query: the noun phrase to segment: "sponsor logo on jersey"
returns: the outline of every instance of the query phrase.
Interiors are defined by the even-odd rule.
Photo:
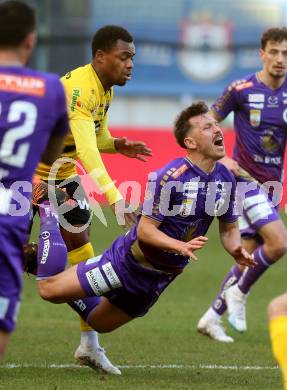
[[[248,102],[257,103],[264,103],[265,99],[265,98],[264,94],[249,94],[248,97]]]
[[[78,100],[81,95],[81,89],[79,88],[73,88],[72,93],[71,101],[70,105],[70,109],[72,112],[74,111],[76,106],[78,106],[78,104],[79,100]]]
[[[282,92],[282,96],[287,98],[287,92]]]
[[[86,306],[84,302],[80,299],[75,301],[74,300],[74,304],[83,312],[86,308]]]
[[[49,239],[50,235],[50,232],[49,231],[45,231],[41,233],[41,235],[42,239],[47,240],[45,239]]]
[[[254,127],[258,127],[260,125],[261,117],[261,110],[251,109],[250,112],[250,124]]]
[[[268,102],[267,107],[278,107],[278,97],[276,96],[269,96],[267,100]]]
[[[42,256],[40,262],[41,264],[45,264],[47,260],[49,254],[50,246],[50,241],[49,239],[45,239],[44,242],[44,244]]]
[[[109,291],[110,291],[110,287],[107,284],[101,273],[99,268],[95,268],[85,273],[86,276],[90,286],[94,292],[96,296],[100,296],[105,293]]]
[[[247,211],[246,213],[251,223],[252,224],[261,220],[263,220],[269,216],[270,215],[272,215],[272,210],[268,203],[262,203],[260,204],[255,206],[248,210]]]
[[[191,181],[189,182],[185,182],[183,188],[184,191],[197,191],[199,187],[199,182],[195,181]]]
[[[102,266],[102,269],[109,282],[112,287],[116,289],[117,288],[122,287],[122,284],[119,279],[110,261]]]
[[[177,178],[182,174],[188,169],[188,166],[185,164],[182,165],[177,169],[174,171],[174,173],[170,176],[175,179]]]
[[[250,108],[261,109],[265,108],[264,107],[264,103],[249,103]]]
[[[31,95],[44,96],[46,88],[46,84],[44,79],[35,77],[27,76],[19,76],[8,74],[0,74],[0,90],[4,91],[20,93]]]

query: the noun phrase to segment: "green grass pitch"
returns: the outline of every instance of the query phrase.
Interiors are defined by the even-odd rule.
[[[56,390],[124,389],[145,389],[244,390],[282,390],[280,373],[272,357],[267,326],[266,307],[271,298],[287,289],[286,280],[286,258],[269,270],[253,289],[248,301],[247,311],[248,319],[248,333],[239,334],[232,330],[224,319],[229,334],[235,338],[235,343],[227,345],[213,341],[196,332],[196,324],[201,315],[207,308],[216,293],[223,276],[232,264],[232,260],[221,248],[217,233],[217,221],[214,221],[213,226],[208,235],[209,239],[207,247],[199,253],[199,261],[189,265],[183,274],[171,285],[146,317],[134,321],[113,333],[99,336],[112,362],[122,367],[122,377],[100,375],[91,369],[74,366],[73,353],[79,342],[79,326],[76,314],[66,305],[54,305],[43,301],[38,297],[34,277],[25,276],[22,306],[18,321],[17,331],[13,334],[7,355],[0,369],[0,389],[47,389]],[[122,231],[115,222],[109,211],[107,211],[109,224],[107,229],[95,221],[92,228],[92,240],[98,254]]]

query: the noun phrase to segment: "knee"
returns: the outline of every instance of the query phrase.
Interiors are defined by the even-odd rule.
[[[268,316],[269,320],[276,317],[285,315],[286,317],[287,313],[287,297],[286,295],[282,295],[273,299],[268,306]]]
[[[42,299],[54,303],[58,303],[58,298],[55,290],[49,281],[50,280],[40,280],[38,283],[38,287],[39,293]]]
[[[265,244],[270,247],[269,248],[269,249],[272,254],[272,257],[275,261],[279,259],[284,256],[287,251],[287,237],[286,235],[286,239],[281,238],[276,240],[272,240],[268,243]]]

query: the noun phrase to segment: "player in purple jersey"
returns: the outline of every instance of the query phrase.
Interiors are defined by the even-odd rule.
[[[281,198],[284,155],[287,135],[287,81],[286,77],[287,57],[287,28],[272,28],[262,33],[260,55],[263,65],[262,70],[230,85],[213,105],[211,109],[214,117],[219,121],[223,120],[230,112],[234,111],[234,125],[236,137],[233,159],[225,158],[222,162],[235,174],[238,184],[254,183],[254,179],[260,184],[266,187],[268,195],[256,188],[245,195],[243,203],[243,213],[239,219],[239,225],[244,246],[249,253],[253,253],[258,265],[253,269],[245,269],[237,265],[232,268],[225,278],[218,294],[211,306],[198,323],[198,330],[214,339],[225,342],[233,342],[232,338],[226,335],[221,323],[221,317],[228,307],[229,321],[236,331],[244,332],[247,328],[246,322],[245,305],[248,293],[251,287],[267,269],[285,254],[287,250],[287,234],[286,229],[277,212],[277,206]],[[277,190],[269,191],[270,184]]]
[[[145,315],[164,290],[183,270],[190,260],[196,260],[194,251],[201,248],[208,240],[204,236],[213,220],[214,216],[218,216],[220,237],[224,247],[234,258],[236,262],[245,266],[254,266],[254,261],[241,245],[239,231],[237,225],[237,216],[233,213],[235,186],[234,176],[221,164],[216,161],[225,155],[222,132],[216,121],[208,112],[208,108],[202,101],[189,107],[180,114],[175,125],[175,136],[181,147],[187,150],[188,156],[174,160],[150,176],[144,204],[136,225],[125,235],[120,237],[100,256],[92,258],[64,271],[66,262],[66,253],[53,252],[53,248],[47,252],[44,248],[50,246],[50,237],[56,243],[57,227],[57,220],[51,215],[41,219],[38,259],[38,285],[41,296],[45,299],[57,303],[68,302],[97,332],[109,332],[137,317]]]
[[[35,29],[35,12],[29,5],[16,1],[8,1],[0,4],[0,174],[1,178],[0,189],[0,270],[0,359],[3,358],[10,334],[15,328],[16,317],[20,302],[20,295],[22,284],[23,262],[23,245],[28,238],[29,216],[29,206],[32,188],[31,181],[35,169],[40,160],[50,165],[58,156],[61,151],[63,139],[68,129],[68,123],[64,90],[56,75],[37,72],[24,67],[27,63],[32,53],[36,38]]]

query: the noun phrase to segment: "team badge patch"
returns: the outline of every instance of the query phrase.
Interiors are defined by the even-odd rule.
[[[259,110],[251,109],[250,112],[250,124],[254,127],[258,127],[260,125],[261,117],[261,110]]]

